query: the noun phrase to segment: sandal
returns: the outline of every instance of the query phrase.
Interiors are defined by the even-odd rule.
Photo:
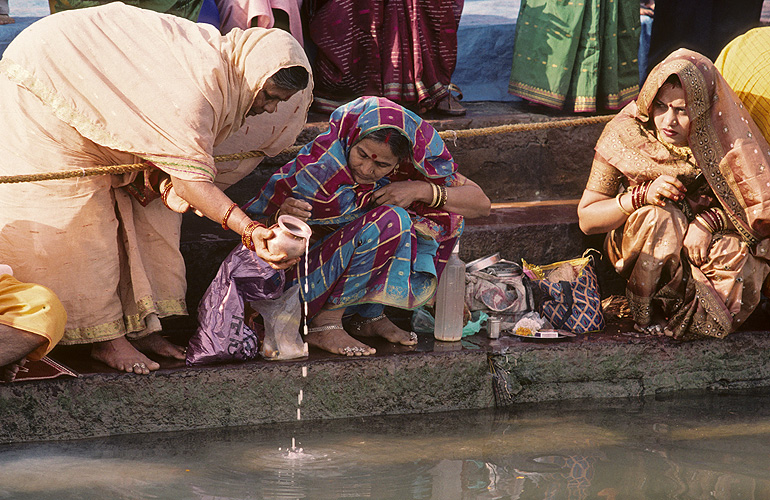
[[[435,105],[434,109],[437,113],[449,116],[464,116],[466,113],[466,109],[458,102],[464,98],[462,92],[458,86],[452,83],[450,83],[447,88],[449,93]],[[457,98],[453,94],[453,92],[457,94]]]

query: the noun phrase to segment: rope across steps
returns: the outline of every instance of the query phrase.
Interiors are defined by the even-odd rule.
[[[445,130],[438,133],[443,140],[455,142],[460,139],[467,138],[528,131],[581,126],[608,122],[614,115],[582,117],[548,121],[510,124],[461,130]],[[138,162],[140,163],[106,166],[100,166],[41,173],[0,176],[0,184],[6,184],[55,180],[101,175],[112,175],[144,170],[151,166],[148,162]],[[263,152],[255,150],[246,152],[215,156],[214,159],[217,163],[221,162],[236,161],[267,156]],[[294,146],[283,151],[278,155],[295,155],[302,147]]]

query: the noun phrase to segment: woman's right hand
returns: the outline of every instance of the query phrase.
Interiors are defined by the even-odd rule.
[[[291,215],[300,219],[306,221],[311,217],[312,211],[312,205],[308,202],[289,197],[283,202],[279,210],[279,215]]]
[[[673,201],[679,201],[683,199],[687,190],[682,182],[672,176],[667,174],[663,174],[653,181],[648,189],[646,203],[651,205],[664,206],[667,198]]]
[[[690,261],[695,265],[699,267],[703,265],[706,261],[713,236],[709,229],[696,219],[689,226],[684,238],[683,245],[686,253]]]
[[[300,258],[288,259],[286,254],[274,254],[270,252],[266,242],[276,236],[272,229],[261,226],[257,226],[252,233],[252,240],[255,250],[254,250],[258,257],[266,262],[273,268],[279,270],[283,270],[289,268],[299,262]]]

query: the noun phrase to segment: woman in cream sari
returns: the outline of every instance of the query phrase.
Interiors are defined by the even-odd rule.
[[[153,166],[138,174],[106,175],[0,185],[0,254],[22,280],[46,285],[58,295],[69,314],[63,344],[92,344],[92,356],[118,370],[145,374],[160,367],[139,350],[183,360],[183,350],[161,337],[159,318],[185,313],[185,267],[179,248],[181,213],[190,208],[238,233],[259,256],[279,269],[294,263],[268,252],[264,243],[273,233],[249,218],[225,194],[212,149],[244,124],[247,116],[254,116],[250,126],[262,129],[254,148],[272,156],[292,144],[304,124],[311,97],[308,62],[299,44],[286,32],[257,28],[221,36],[214,27],[117,3],[61,13],[40,20],[14,39],[0,62],[0,175],[34,174],[147,161]],[[227,182],[231,183],[249,172],[228,173]]]
[[[578,209],[581,229],[588,234],[608,232],[604,249],[618,273],[628,280],[626,294],[638,329],[652,333],[662,333],[679,338],[706,336],[721,338],[736,330],[758,305],[764,281],[770,270],[768,255],[770,247],[770,147],[733,91],[706,57],[681,48],[655,67],[647,79],[637,100],[627,106],[608,124],[598,142],[592,171]]]

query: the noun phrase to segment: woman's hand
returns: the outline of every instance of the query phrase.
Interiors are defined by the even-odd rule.
[[[312,205],[308,202],[289,197],[282,203],[278,213],[280,215],[291,215],[300,219],[306,221],[311,217],[312,211]]]
[[[664,174],[655,179],[650,186],[647,192],[647,196],[646,203],[651,205],[664,206],[667,198],[673,201],[679,201],[685,198],[686,189],[683,183],[676,178],[670,175]]]
[[[393,182],[386,185],[374,192],[373,201],[378,205],[392,205],[406,208],[416,201],[422,201],[428,203],[432,200],[433,191],[428,182],[422,181],[410,181],[405,181]]]
[[[694,264],[699,267],[705,263],[708,256],[708,252],[712,241],[713,235],[705,225],[696,219],[689,226],[684,239],[683,245],[690,261]]]
[[[269,251],[267,244],[268,240],[276,236],[272,229],[261,226],[257,226],[252,233],[252,241],[255,248],[255,252],[259,258],[263,260],[273,268],[279,270],[286,269],[296,264],[300,259],[298,258],[288,260],[286,254],[274,254]]]

